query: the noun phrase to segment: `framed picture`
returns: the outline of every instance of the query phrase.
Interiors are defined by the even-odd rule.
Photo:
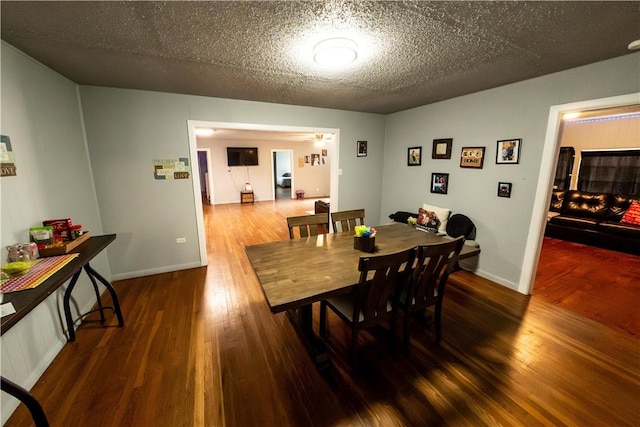
[[[503,182],[499,182],[498,185],[498,194],[497,192],[498,197],[503,197],[510,198],[512,189],[512,183]]]
[[[410,166],[420,166],[421,164],[421,155],[422,147],[410,147],[408,148],[408,152],[407,165]]]
[[[322,149],[322,151],[321,152],[323,157],[326,157],[328,153],[327,149]]]
[[[515,164],[519,163],[519,156],[521,144],[521,139],[512,139],[510,140],[501,140],[497,141],[497,145],[496,164]]]
[[[433,142],[432,155],[432,159],[450,159],[451,157],[452,143],[453,139],[434,139]]]
[[[363,157],[367,156],[367,141],[357,141],[357,157]]]
[[[431,184],[431,193],[447,194],[449,174],[447,173],[432,173]]]
[[[475,168],[482,169],[483,165],[485,149],[487,147],[463,147],[461,152],[460,167],[465,168]]]

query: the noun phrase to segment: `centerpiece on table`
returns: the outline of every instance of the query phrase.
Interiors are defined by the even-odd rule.
[[[375,249],[375,238],[376,232],[375,228],[364,225],[354,227],[355,234],[354,239],[354,249],[356,249],[364,252],[373,253]]]

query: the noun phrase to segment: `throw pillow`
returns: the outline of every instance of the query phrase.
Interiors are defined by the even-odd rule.
[[[438,229],[441,222],[437,215],[434,211],[430,211],[420,208],[416,225],[416,227],[421,229],[430,233],[438,233]]]
[[[640,225],[640,203],[636,202],[633,202],[624,214],[620,222],[629,224]]]
[[[426,211],[434,212],[440,222],[438,226],[438,233],[442,234],[446,234],[446,228],[447,224],[451,211],[450,209],[443,208],[426,204],[423,204],[422,208]]]

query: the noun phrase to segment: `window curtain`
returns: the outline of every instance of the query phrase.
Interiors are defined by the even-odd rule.
[[[554,189],[565,190],[570,190],[571,176],[574,162],[575,152],[574,147],[561,147],[558,159],[557,167],[554,182]]]
[[[610,151],[581,151],[581,158],[582,156],[578,180],[578,190],[590,192],[605,192],[628,195],[640,195],[640,150],[612,150]]]

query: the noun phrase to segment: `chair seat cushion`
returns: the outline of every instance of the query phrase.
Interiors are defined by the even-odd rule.
[[[588,230],[595,230],[597,225],[597,220],[593,219],[562,215],[553,217],[549,221],[549,223],[570,227],[578,228]]]
[[[342,296],[326,299],[327,303],[333,308],[341,313],[344,318],[353,323],[354,299],[351,295]],[[392,307],[391,302],[387,302],[387,312],[392,312]],[[362,312],[361,314],[360,312],[358,322],[362,322],[364,319]]]

